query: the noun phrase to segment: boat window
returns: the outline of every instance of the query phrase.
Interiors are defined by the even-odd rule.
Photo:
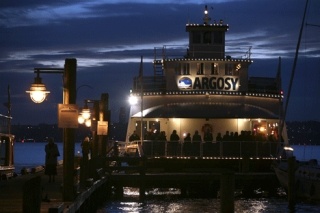
[[[203,43],[206,44],[211,44],[211,32],[204,32],[203,37]]]
[[[160,133],[160,121],[149,121],[149,129],[152,129],[154,133]]]
[[[0,144],[0,165],[4,165],[5,164],[6,150],[6,145],[7,141],[8,141],[6,137],[1,137]]]
[[[175,74],[177,75],[181,75],[182,73],[182,65],[183,64],[180,63],[176,64],[174,70],[175,68]]]
[[[185,75],[190,75],[190,67],[189,63],[183,63],[182,70],[182,74]]]
[[[218,75],[219,73],[219,68],[218,63],[211,63],[211,75]]]
[[[141,121],[136,121],[136,122],[135,126],[136,124],[136,129],[135,129],[137,134],[141,137]],[[147,121],[143,121],[143,132],[142,132],[143,134],[144,136],[147,131]]]
[[[204,73],[204,63],[197,63],[197,75],[203,75]]]
[[[224,32],[215,32],[214,35],[214,43],[218,44],[222,44],[223,42],[223,36],[224,38],[223,33]]]
[[[201,43],[201,33],[199,32],[193,32],[192,38],[192,42],[195,43],[199,43],[197,44]]]
[[[232,75],[233,73],[233,64],[227,63],[225,66],[225,75]]]

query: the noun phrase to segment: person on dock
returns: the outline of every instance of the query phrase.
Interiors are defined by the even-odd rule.
[[[85,138],[81,144],[83,159],[83,161],[87,162],[89,160],[89,156],[91,153],[91,145],[89,137],[85,137]]]
[[[45,160],[45,174],[49,176],[49,182],[55,182],[55,175],[57,175],[57,157],[61,155],[60,154],[58,148],[58,147],[54,142],[53,138],[49,138],[48,142],[45,146],[45,151],[46,155]]]

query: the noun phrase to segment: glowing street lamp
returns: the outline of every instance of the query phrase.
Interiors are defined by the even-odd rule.
[[[83,124],[87,127],[90,127],[92,132],[93,138],[93,144],[92,157],[95,158],[106,155],[106,151],[108,128],[108,121],[110,118],[110,113],[107,109],[108,101],[108,94],[103,93],[100,100],[92,100],[88,99],[84,100],[84,106],[82,110],[78,116],[78,123]],[[89,103],[93,104],[92,115],[88,105]]]
[[[92,121],[91,123],[91,119],[87,119],[89,120],[85,120],[85,123],[86,127],[91,127]]]
[[[30,93],[30,97],[34,103],[40,103],[44,101],[49,91],[47,91],[45,86],[42,82],[40,77],[40,73],[44,73],[53,74],[57,73],[59,74],[63,74],[63,104],[60,106],[65,110],[59,110],[59,112],[64,113],[69,113],[68,116],[63,116],[59,117],[59,127],[63,129],[63,185],[62,192],[64,201],[73,201],[75,197],[74,188],[74,161],[75,139],[75,128],[78,128],[74,124],[75,122],[70,122],[70,117],[75,110],[69,110],[71,106],[76,104],[76,63],[77,63],[76,59],[66,59],[64,68],[34,68],[34,71],[37,75],[33,83],[27,93]],[[64,107],[69,107],[66,111]],[[68,118],[68,122],[63,122]]]
[[[45,86],[42,82],[42,80],[39,75],[40,71],[38,68],[37,73],[37,75],[34,80],[34,82],[31,86],[29,91],[25,91],[28,93],[30,93],[30,97],[33,102],[36,103],[41,103],[45,100],[48,93],[50,93],[50,91],[47,91]]]
[[[90,118],[91,117],[91,113],[89,108],[87,106],[83,108],[81,113],[80,113],[82,117],[86,120]]]
[[[81,112],[79,113],[78,118],[78,123],[80,124],[84,124],[88,127],[91,127],[91,112],[88,106],[88,103],[94,103],[90,100],[85,100],[84,102],[84,106]]]

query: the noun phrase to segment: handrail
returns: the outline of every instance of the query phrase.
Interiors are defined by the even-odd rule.
[[[220,157],[227,158],[225,157],[250,158],[276,158],[278,150],[278,142],[270,141],[224,141],[202,142],[161,141],[151,140],[144,140],[141,145],[141,141],[137,141],[127,142],[126,145],[127,154],[135,155],[139,145],[142,147],[144,155],[147,157]]]

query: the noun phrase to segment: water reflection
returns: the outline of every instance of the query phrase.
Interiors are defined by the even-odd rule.
[[[147,191],[145,199],[143,201],[139,200],[139,189],[127,187],[124,190],[124,197],[120,200],[115,200],[107,202],[104,208],[98,210],[98,213],[104,213],[108,212],[117,213],[142,213],[146,212],[155,213],[171,213],[208,212],[220,212],[220,199],[216,198],[182,198],[180,195],[180,190],[172,188],[168,189],[154,189]],[[288,203],[285,196],[280,196],[275,198],[266,198],[262,197],[253,199],[237,198],[235,199],[234,208],[236,213],[281,213],[290,212],[288,209]],[[300,203],[296,205],[295,213],[302,213],[306,212],[313,213],[320,212],[320,206],[317,204],[312,204]]]

